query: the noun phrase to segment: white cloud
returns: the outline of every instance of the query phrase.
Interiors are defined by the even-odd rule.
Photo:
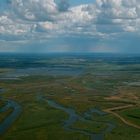
[[[139,32],[138,24],[137,23],[140,18],[140,1],[138,0],[97,0],[96,3],[97,6],[100,11],[98,15],[98,23],[103,25],[104,24],[109,24],[106,26],[98,26],[98,30],[105,32],[106,32],[106,28],[108,27],[110,31],[115,32],[119,31],[120,32],[124,31],[131,32]]]
[[[105,37],[114,34],[124,32],[140,32],[140,0],[96,0],[96,4],[89,4],[79,5],[74,7],[70,7],[66,1],[61,1],[58,6],[53,0],[14,0],[8,5],[9,9],[4,12],[0,12],[0,34],[9,35],[19,35],[23,36],[23,35],[27,36],[31,36],[36,38],[36,36],[45,38],[45,37],[63,34],[75,34],[80,35],[87,34],[93,36],[98,36]]]
[[[0,16],[0,34],[14,35],[18,35],[27,33],[31,30],[31,26],[33,25],[29,24],[30,25],[25,24],[17,23],[11,19],[6,16]]]
[[[57,6],[54,1],[55,0],[15,0],[13,1],[12,2],[12,6],[13,10],[18,17],[19,18],[21,18],[32,21],[37,21],[52,20],[54,14],[58,13]]]

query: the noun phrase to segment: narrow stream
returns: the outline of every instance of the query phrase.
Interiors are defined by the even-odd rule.
[[[99,121],[95,121],[97,122],[105,124],[107,127],[99,133],[91,132],[86,131],[88,130],[84,130],[77,128],[73,128],[72,126],[76,121],[89,122],[89,123],[94,121],[86,118],[94,117],[94,114],[97,114],[101,116],[105,115],[105,113],[104,112],[97,109],[96,108],[90,109],[81,116],[77,114],[75,110],[71,108],[67,108],[59,104],[52,100],[49,100],[45,98],[42,96],[37,96],[38,100],[43,101],[47,101],[48,105],[52,107],[63,111],[69,115],[69,117],[68,119],[64,121],[64,125],[62,126],[66,129],[64,130],[70,131],[79,132],[83,134],[87,135],[91,137],[91,140],[104,140],[104,135],[112,131],[115,127],[111,122]],[[8,114],[10,115],[6,117],[2,123],[0,123],[0,135],[4,134],[8,129],[14,122],[19,116],[20,115],[22,110],[20,105],[14,101],[10,100],[6,100],[1,97],[0,96],[0,100],[2,100],[6,102],[6,105],[1,108],[0,109],[0,113],[5,112],[9,109],[13,109],[12,113]],[[6,91],[5,90],[0,88],[0,94],[2,94]]]
[[[61,110],[65,112],[69,115],[69,118],[68,119],[64,121],[64,125],[63,126],[66,130],[70,131],[74,131],[79,132],[83,134],[88,135],[91,137],[91,140],[104,140],[104,135],[112,131],[115,127],[111,122],[99,121],[95,121],[98,123],[102,123],[106,125],[107,126],[106,129],[102,130],[100,133],[90,132],[86,131],[88,130],[77,129],[79,128],[73,128],[71,127],[75,122],[79,120],[85,122],[94,122],[91,120],[86,119],[87,115],[89,117],[93,116],[94,118],[93,114],[95,113],[101,116],[105,115],[106,113],[97,109],[94,108],[89,110],[83,114],[83,116],[78,115],[74,109],[68,108],[65,107],[59,104],[52,100],[45,99],[44,97],[40,96],[36,98],[38,98],[38,99],[43,101],[47,101],[48,105],[54,108]]]
[[[10,115],[6,117],[2,123],[0,123],[0,135],[4,134],[8,129],[14,122],[19,116],[20,115],[22,110],[20,105],[14,101],[10,100],[6,100],[1,97],[0,96],[0,100],[2,100],[6,102],[7,103],[4,107],[0,108],[0,113],[5,112],[9,109],[10,109],[14,110],[9,114]],[[0,94],[3,94],[4,93],[4,89],[0,89]]]

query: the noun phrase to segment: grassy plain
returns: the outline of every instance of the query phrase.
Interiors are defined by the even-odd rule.
[[[88,61],[84,62],[78,59],[72,62],[67,59],[66,60],[62,59],[60,61],[54,58],[55,59],[38,61],[38,63],[56,64],[58,65],[62,64],[67,66],[85,68],[83,73],[79,75],[74,76],[70,75],[42,75],[31,75],[26,77],[22,77],[18,80],[3,80],[0,83],[0,87],[6,89],[5,93],[1,95],[3,98],[13,100],[20,104],[22,107],[22,113],[16,121],[8,130],[4,135],[0,136],[0,140],[68,140],[91,140],[90,136],[74,131],[68,131],[63,128],[64,121],[68,119],[68,114],[62,111],[49,106],[47,102],[44,101],[42,102],[37,99],[38,95],[43,95],[45,98],[53,100],[62,105],[66,107],[75,109],[78,114],[82,116],[84,112],[91,108],[97,108],[101,110],[106,110],[114,107],[121,107],[131,105],[134,107],[120,109],[111,111],[118,114],[127,121],[139,126],[140,126],[140,86],[130,85],[130,83],[138,82],[140,75],[140,64],[123,64],[111,63],[98,60],[94,61]],[[105,133],[105,140],[139,140],[140,136],[140,129],[130,126],[126,124],[119,118],[111,113],[106,113],[105,115],[101,116],[94,114],[94,116],[89,119],[94,121],[92,123],[88,123],[77,121],[72,127],[76,128],[80,128],[90,132],[94,132],[98,133],[102,131],[107,126],[103,123],[96,123],[103,121],[108,121],[114,124],[115,128],[109,133]],[[0,102],[0,107],[3,107],[3,102]],[[6,112],[5,118],[7,114]]]

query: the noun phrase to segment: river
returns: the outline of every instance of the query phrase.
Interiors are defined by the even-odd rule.
[[[12,109],[13,110],[12,113],[11,113],[4,119],[2,123],[0,123],[0,135],[4,134],[13,123],[14,123],[21,113],[22,109],[20,105],[16,102],[12,100],[2,98],[1,96],[0,99],[1,100],[2,100],[6,102],[6,105],[1,108],[0,109],[0,113],[5,112],[9,109]],[[0,88],[0,94],[2,94],[6,91],[5,90]]]
[[[105,129],[98,133],[94,132],[89,132],[86,130],[79,129],[77,128],[73,128],[71,127],[75,122],[79,120],[83,122],[93,122],[92,120],[86,119],[88,115],[88,117],[94,116],[93,117],[95,116],[92,115],[97,114],[101,116],[105,115],[106,113],[96,108],[90,109],[81,116],[77,114],[75,110],[70,108],[67,108],[55,102],[56,101],[46,99],[42,96],[38,96],[37,99],[41,101],[41,100],[43,101],[47,101],[48,105],[52,107],[63,111],[69,115],[69,118],[68,119],[64,121],[64,125],[62,126],[66,129],[64,130],[70,131],[79,132],[83,134],[88,135],[91,137],[91,140],[104,140],[104,138],[105,134],[110,133],[115,127],[115,125],[110,122],[102,121],[95,121],[97,122],[105,124],[107,127]]]

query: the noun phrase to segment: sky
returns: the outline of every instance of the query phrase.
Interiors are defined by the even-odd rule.
[[[0,52],[14,52],[37,53],[60,52],[88,52],[111,53],[136,53],[140,54],[140,0],[0,0]]]

